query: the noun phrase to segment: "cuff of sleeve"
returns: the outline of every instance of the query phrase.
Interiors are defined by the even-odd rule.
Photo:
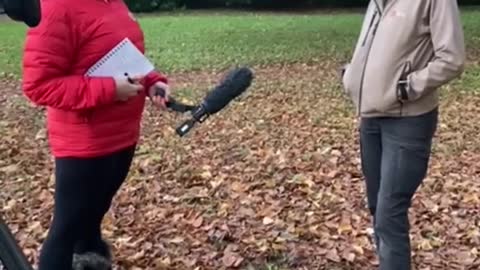
[[[145,77],[144,84],[145,90],[148,91],[148,89],[156,83],[160,81],[166,84],[168,84],[168,79],[163,75],[157,72],[153,71],[152,71]]]
[[[409,101],[413,101],[418,99],[419,98],[420,98],[419,92],[417,92],[413,86],[413,77],[412,79],[413,74],[409,74],[411,75],[408,75],[406,80],[406,84],[405,86],[408,98]]]
[[[99,100],[101,104],[109,104],[114,102],[116,98],[116,87],[115,80],[112,78],[102,78],[97,80],[100,85],[101,92],[100,90],[99,92],[101,93],[99,97],[100,100]]]

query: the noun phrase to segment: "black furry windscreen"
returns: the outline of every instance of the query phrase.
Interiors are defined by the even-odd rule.
[[[213,114],[223,109],[230,101],[234,99],[241,94],[251,85],[253,78],[253,73],[250,69],[246,67],[241,67],[233,70],[228,73],[220,83],[211,91],[207,95],[204,100],[203,104],[206,110],[209,114]]]

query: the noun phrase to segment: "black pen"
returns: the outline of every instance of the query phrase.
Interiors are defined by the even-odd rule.
[[[132,80],[134,79],[131,79],[128,75],[128,73],[124,73],[125,77],[126,76],[129,83],[133,84],[136,83]]]

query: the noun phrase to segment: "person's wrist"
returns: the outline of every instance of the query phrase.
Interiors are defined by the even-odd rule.
[[[408,79],[409,78],[405,79],[398,81],[397,86],[397,93],[399,101],[404,102],[408,101],[410,98],[411,88],[410,84],[410,80]]]

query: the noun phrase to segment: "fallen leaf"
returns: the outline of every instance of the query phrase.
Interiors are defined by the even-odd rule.
[[[263,220],[263,224],[266,225],[270,225],[274,223],[274,220],[272,218],[268,217],[264,217]]]

